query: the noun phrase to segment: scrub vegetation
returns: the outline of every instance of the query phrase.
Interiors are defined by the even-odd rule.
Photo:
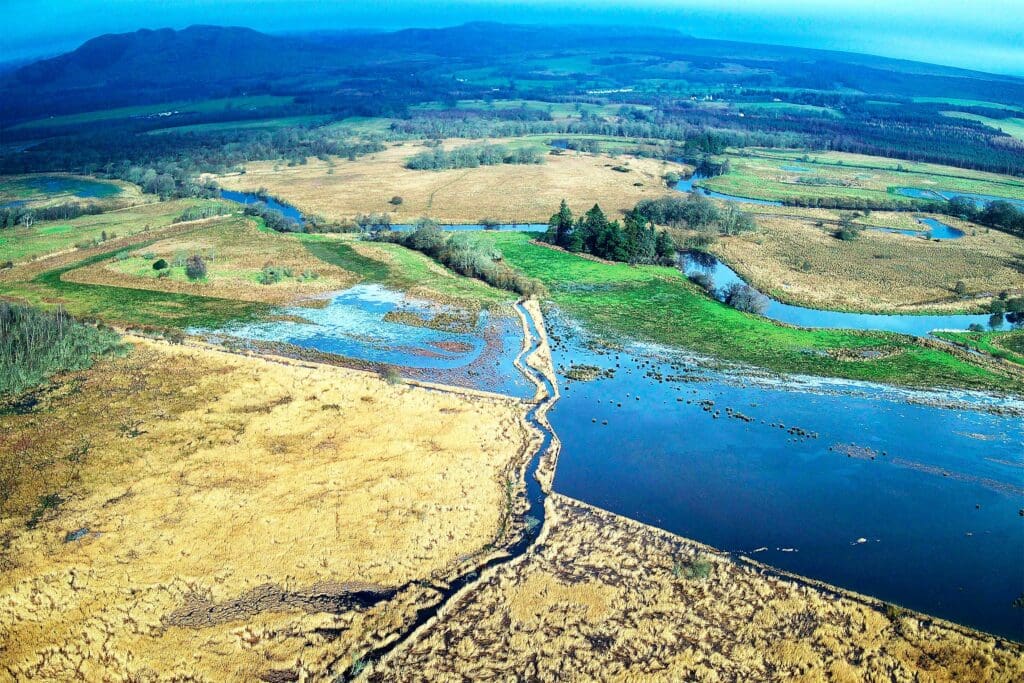
[[[42,382],[55,373],[78,370],[89,367],[96,357],[117,351],[120,347],[118,336],[108,329],[102,329],[76,321],[60,309],[50,312],[0,301],[0,399],[17,394]]]

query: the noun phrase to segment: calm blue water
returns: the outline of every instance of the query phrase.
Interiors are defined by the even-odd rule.
[[[965,233],[936,219],[928,217],[918,218],[918,222],[928,227],[928,231],[924,231],[879,227],[869,227],[868,229],[876,231],[924,238],[936,240],[945,240],[958,239],[963,237]]]
[[[15,182],[19,190],[36,195],[70,194],[79,198],[103,198],[118,195],[122,191],[116,184],[87,179],[58,176],[38,176],[21,179]],[[17,206],[25,204],[27,200],[18,200],[0,204],[0,208]]]
[[[793,172],[808,172],[812,170],[807,167],[802,166],[790,165],[784,165],[780,167],[783,170]]]
[[[698,191],[706,196],[733,202],[769,206],[783,206],[782,202],[735,196],[713,191],[700,187],[694,188],[694,183],[708,177],[699,173],[695,173],[689,178],[680,180],[674,187],[677,191],[688,192]]]
[[[1015,205],[1020,208],[1024,208],[1024,200],[1013,199],[991,195],[956,192],[945,190],[930,190],[906,187],[899,187],[894,190],[901,195],[918,199],[935,200],[947,200],[957,197],[962,197],[974,200],[975,204],[979,206],[986,203],[996,201],[1005,201]]]
[[[533,388],[514,367],[513,360],[521,347],[522,333],[518,319],[500,318],[482,311],[475,330],[470,333],[449,332],[384,320],[386,314],[393,311],[408,311],[427,319],[437,313],[452,309],[407,296],[379,285],[370,284],[356,286],[331,296],[323,308],[296,306],[280,309],[279,314],[303,319],[274,320],[232,325],[214,332],[199,330],[189,331],[266,342],[283,343],[364,361],[398,366],[403,374],[415,378],[473,387],[520,396],[532,395]]]
[[[1010,605],[1024,590],[1024,519],[1017,512],[1024,507],[1024,420],[967,409],[936,408],[907,401],[923,395],[867,385],[791,379],[768,382],[712,371],[661,350],[638,347],[602,355],[589,349],[571,328],[549,317],[548,325],[561,340],[553,350],[563,394],[549,418],[563,444],[554,485],[557,491],[620,514],[726,550],[744,553],[775,566],[1014,639],[1024,639],[1024,612]],[[575,362],[616,370],[613,378],[571,383],[564,371]],[[818,435],[815,439],[788,433],[793,426]],[[728,417],[727,406],[750,419]],[[699,402],[714,401],[707,412]]]
[[[990,329],[1008,329],[1008,324],[1000,319],[994,327],[990,314],[910,315],[894,315],[840,312],[808,308],[787,304],[769,298],[769,304],[763,315],[771,319],[803,327],[835,328],[890,331],[926,337],[931,331],[941,329],[953,329],[964,330],[974,323]],[[701,272],[711,276],[717,290],[735,283],[745,282],[735,271],[719,260],[709,256],[700,258],[688,254],[681,256],[686,274]]]
[[[220,194],[221,198],[247,205],[261,202],[265,203],[267,207],[278,211],[286,217],[303,224],[305,221],[300,211],[291,205],[280,202],[272,197],[268,197],[264,199],[253,193],[234,191],[221,189]]]

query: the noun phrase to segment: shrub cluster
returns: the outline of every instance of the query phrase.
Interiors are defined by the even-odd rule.
[[[0,302],[0,396],[19,393],[40,383],[53,373],[87,368],[95,356],[111,352],[120,346],[119,338],[113,331],[87,325],[75,320],[61,309],[49,312],[36,308]]]
[[[408,233],[393,232],[381,234],[378,239],[396,242],[434,258],[457,273],[482,280],[495,287],[515,292],[523,296],[540,296],[543,292],[543,287],[538,281],[528,277],[506,264],[500,251],[495,248],[472,239],[470,235],[462,233],[453,235],[446,233],[433,220],[421,219],[414,230]]]
[[[475,168],[481,166],[505,164],[534,164],[541,163],[541,158],[532,148],[524,147],[510,149],[502,145],[483,144],[465,146],[448,151],[439,147],[421,152],[409,158],[406,162],[406,167],[413,170],[441,170],[465,168]]]
[[[657,263],[666,264],[674,262],[676,254],[676,246],[666,231],[657,231],[653,223],[636,211],[628,212],[622,225],[617,221],[608,221],[600,206],[595,204],[584,216],[575,219],[565,200],[563,200],[557,213],[553,214],[549,221],[549,227],[542,240],[576,253],[587,253],[604,259],[632,263]]]

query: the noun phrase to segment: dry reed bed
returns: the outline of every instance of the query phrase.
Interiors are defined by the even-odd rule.
[[[987,231],[952,219],[947,222],[968,232],[958,240],[930,241],[918,237],[864,230],[856,240],[842,241],[832,236],[833,226],[818,227],[813,220],[763,216],[758,217],[759,231],[748,235],[720,239],[714,248],[738,273],[758,288],[788,302],[816,307],[852,310],[918,312],[931,310],[944,312],[981,310],[991,300],[991,296],[1005,290],[1012,292],[1024,291],[1024,240],[996,231]],[[956,282],[964,281],[967,294],[963,298],[954,293]]]
[[[235,680],[325,670],[404,627],[418,606],[437,597],[433,589],[409,581],[447,575],[494,539],[505,511],[508,480],[537,437],[524,423],[522,402],[389,384],[368,373],[255,358],[134,338],[134,352],[59,381],[30,413],[0,416],[2,505],[0,599],[0,670],[12,678],[38,680]],[[391,600],[361,611],[346,603],[350,590],[405,584],[408,588]]]
[[[366,677],[373,681],[412,680],[679,681],[1016,681],[1024,674],[1024,654],[1020,646],[906,612],[888,616],[879,604],[851,594],[843,596],[737,563],[699,544],[557,495],[549,498],[549,530],[542,546],[522,561],[502,567],[488,577],[417,641],[402,649]],[[697,560],[707,561],[708,578],[686,578],[687,567]]]
[[[272,162],[248,163],[245,174],[215,177],[226,189],[254,191],[262,187],[306,212],[337,220],[353,218],[358,213],[389,212],[394,223],[408,223],[426,214],[447,223],[476,223],[488,216],[503,222],[546,222],[564,197],[575,212],[584,212],[597,202],[614,218],[622,210],[631,208],[640,200],[672,193],[661,177],[668,171],[682,172],[684,165],[650,159],[569,153],[545,156],[542,165],[503,165],[441,171],[415,171],[404,168],[405,159],[427,148],[419,144],[403,144],[352,162],[333,158],[329,163],[310,158],[304,166],[284,167]],[[472,143],[467,140],[448,140],[445,148]],[[388,202],[397,195],[404,201],[397,207]],[[630,168],[629,172],[615,171],[614,166]]]

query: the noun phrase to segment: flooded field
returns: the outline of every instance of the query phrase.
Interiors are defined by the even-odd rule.
[[[0,208],[16,206],[31,201],[66,195],[77,198],[105,198],[119,194],[122,190],[118,185],[84,178],[56,175],[58,176],[36,176],[22,177],[6,181],[0,191]]]
[[[404,376],[520,396],[530,395],[533,388],[514,367],[513,360],[523,344],[520,322],[511,312],[465,311],[414,298],[379,285],[364,284],[321,298],[305,300],[303,304],[281,309],[272,320],[231,326],[212,333],[216,337],[229,337],[261,343],[295,347],[357,360],[373,366],[393,366]]]

